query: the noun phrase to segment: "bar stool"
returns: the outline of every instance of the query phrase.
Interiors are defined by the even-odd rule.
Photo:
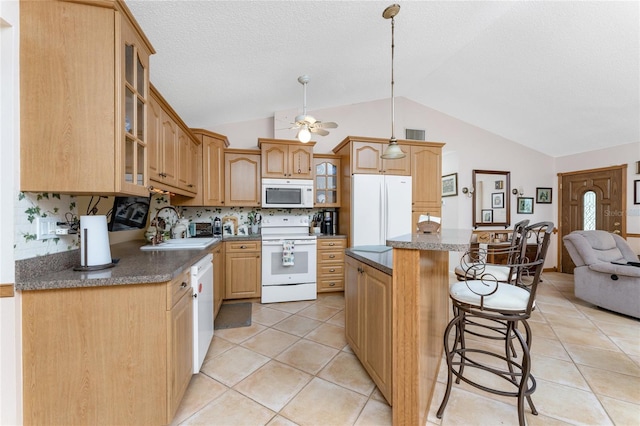
[[[454,270],[458,280],[465,280],[465,277],[470,278],[476,278],[486,273],[490,273],[501,282],[510,282],[513,278],[513,270],[504,264],[493,264],[487,263],[488,250],[480,245],[471,249],[462,257],[460,264]],[[526,247],[527,226],[530,220],[524,220],[515,224],[511,237],[511,244],[502,248],[492,248],[491,251],[494,257],[506,258],[506,265],[512,265],[518,263],[523,260],[522,256]]]
[[[451,392],[453,375],[458,383],[462,380],[471,385],[488,392],[517,398],[519,425],[525,425],[524,404],[525,397],[533,414],[538,415],[530,396],[536,389],[535,378],[530,374],[531,366],[530,350],[532,336],[531,329],[527,321],[535,307],[535,297],[549,242],[550,233],[553,227],[551,223],[550,229],[545,226],[544,236],[536,260],[529,262],[524,261],[524,256],[519,258],[517,263],[506,265],[514,276],[510,282],[501,282],[490,273],[476,274],[465,273],[464,281],[455,282],[450,288],[450,297],[453,303],[454,317],[445,329],[444,344],[447,367],[447,386],[445,395],[437,413],[438,418],[442,417]],[[515,389],[510,391],[488,387],[464,375],[465,367],[477,369],[494,374],[503,379]],[[467,333],[483,338],[504,340],[504,353],[493,352],[468,346],[465,337]],[[480,359],[483,355],[503,362],[503,368],[483,363]],[[513,345],[515,339],[522,350],[522,361],[518,362]],[[471,330],[475,326],[482,328],[482,332],[475,332]],[[455,335],[451,343],[448,336],[455,330]],[[524,337],[518,326],[521,322],[524,328]],[[478,271],[482,269],[482,264],[473,267]]]

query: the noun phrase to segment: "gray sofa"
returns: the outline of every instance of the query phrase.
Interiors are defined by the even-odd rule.
[[[639,262],[638,257],[631,249],[624,239],[615,234],[599,230],[592,231],[575,231],[563,237],[564,244],[576,266],[574,271],[575,291],[575,296],[593,304],[612,311],[635,317],[640,319],[640,267],[628,265],[619,265],[629,262]]]

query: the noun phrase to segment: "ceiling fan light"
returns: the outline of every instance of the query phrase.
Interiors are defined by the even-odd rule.
[[[391,139],[385,150],[381,156],[382,159],[400,159],[405,157],[406,155],[402,150],[400,146],[397,144],[397,140]]]
[[[311,139],[311,133],[307,127],[308,126],[303,126],[299,131],[296,137],[300,142],[305,143],[309,142]]]

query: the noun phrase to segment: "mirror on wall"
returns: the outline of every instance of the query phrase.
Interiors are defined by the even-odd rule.
[[[473,227],[492,226],[504,226],[506,229],[510,224],[510,172],[506,171],[480,170],[473,170],[472,176],[473,194]]]

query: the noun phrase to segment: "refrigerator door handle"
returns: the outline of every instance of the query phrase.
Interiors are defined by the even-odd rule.
[[[380,185],[380,204],[379,211],[381,220],[380,221],[380,231],[379,236],[381,236],[382,242],[379,242],[379,244],[385,244],[386,240],[387,218],[387,209],[386,202],[387,198],[385,181],[384,176]]]

